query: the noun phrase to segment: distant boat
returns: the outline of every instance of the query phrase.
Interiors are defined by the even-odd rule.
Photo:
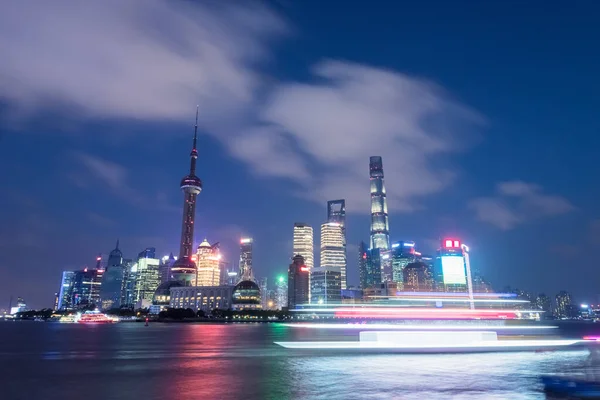
[[[560,376],[542,376],[541,379],[544,386],[544,390],[547,394],[552,395],[570,398],[589,399],[596,399],[600,398],[600,382],[591,380],[583,379],[578,377]]]
[[[63,315],[59,320],[60,323],[76,323],[77,321],[77,316],[75,315]]]
[[[87,311],[83,313],[77,322],[83,324],[108,324],[116,322],[113,318],[111,318],[104,314],[98,311]]]

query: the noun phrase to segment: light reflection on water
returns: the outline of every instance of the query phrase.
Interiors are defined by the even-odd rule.
[[[587,354],[583,352],[457,354],[440,355],[338,355],[295,352],[274,345],[273,341],[316,340],[352,340],[357,338],[357,332],[297,329],[273,324],[152,324],[148,327],[133,323],[123,323],[110,326],[87,326],[45,323],[0,323],[0,375],[5,383],[1,399],[82,399],[86,400],[123,399],[319,399],[446,399],[544,399],[538,378],[540,374],[565,371],[582,365]]]

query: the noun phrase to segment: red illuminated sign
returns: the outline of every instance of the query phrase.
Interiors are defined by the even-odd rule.
[[[453,239],[444,239],[443,242],[443,247],[446,248],[461,248],[461,244],[459,240]]]
[[[305,266],[301,266],[303,267],[300,267],[300,271],[304,272],[308,272],[309,270],[309,268]]]

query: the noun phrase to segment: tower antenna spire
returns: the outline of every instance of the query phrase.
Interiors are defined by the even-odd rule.
[[[191,152],[190,155],[191,159],[190,170],[190,175],[195,175],[196,165],[196,161],[198,157],[197,146],[197,141],[198,119],[199,107],[197,104],[196,115],[196,119],[194,129],[193,147]]]
[[[197,147],[197,138],[198,120],[199,107],[197,104],[196,115],[194,132],[193,149],[195,150]]]

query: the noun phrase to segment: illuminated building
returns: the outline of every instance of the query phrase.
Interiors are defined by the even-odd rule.
[[[251,280],[242,280],[233,288],[231,305],[233,310],[253,310],[262,308],[260,290],[257,284]]]
[[[89,268],[84,268],[86,269],[74,272],[71,296],[72,302],[72,308],[80,308],[93,305],[100,306],[100,289],[104,270],[100,268],[93,269]]]
[[[170,308],[181,308],[185,309],[189,308],[195,311],[201,310],[209,314],[213,309],[227,310],[232,307],[232,298],[233,286],[222,286],[170,287]]]
[[[341,289],[346,289],[346,255],[345,242],[341,225],[336,222],[327,222],[321,225],[320,269],[325,270],[339,272],[341,279],[340,285]]]
[[[75,277],[75,271],[63,271],[59,293],[58,310],[69,310],[74,308],[73,300],[73,288]]]
[[[381,274],[381,258],[380,249],[368,249],[365,254],[366,256],[365,268],[364,281],[362,288],[365,289],[371,287],[375,285],[379,285],[382,281]]]
[[[172,252],[167,256],[163,256],[159,269],[159,273],[160,279],[161,284],[167,282],[171,280],[171,269],[175,262],[176,258]]]
[[[185,285],[191,285],[196,276],[196,265],[192,259],[194,232],[194,227],[196,200],[197,196],[202,191],[202,182],[196,175],[196,162],[198,157],[197,146],[198,110],[197,108],[196,117],[196,123],[194,129],[193,147],[190,156],[190,169],[189,174],[182,179],[180,186],[184,194],[183,216],[179,256],[171,268],[171,273],[174,279],[184,282]]]
[[[240,238],[240,249],[239,272],[239,277],[244,276],[244,274],[247,270],[252,268],[252,260],[253,238]]]
[[[404,274],[403,273],[404,269],[408,264],[416,261],[415,243],[411,241],[402,241],[391,244],[391,251],[392,281],[398,283],[403,283]]]
[[[293,252],[292,256],[299,254],[304,258],[306,266],[309,268],[310,273],[314,267],[314,247],[313,228],[305,223],[294,222],[293,239]],[[310,281],[311,277],[309,275],[309,293],[311,289]],[[310,292],[309,297],[310,299]]]
[[[20,297],[18,297],[17,300],[16,307],[10,307],[10,314],[13,315],[19,312],[22,312],[27,311],[27,306],[24,300]]]
[[[309,302],[309,272],[308,268],[305,264],[304,259],[300,254],[293,257],[293,262],[289,265],[288,272],[288,286],[287,307],[290,309],[294,309],[297,304],[304,304]]]
[[[370,241],[370,248],[376,248],[382,250],[387,250],[390,248],[389,239],[389,229],[387,203],[386,196],[386,192],[384,184],[384,176],[382,158],[378,156],[372,156],[370,159],[370,182],[371,204],[371,218]]]
[[[552,303],[551,298],[544,294],[545,293],[540,293],[536,298],[535,302],[535,306],[540,310],[544,311],[544,316],[550,316],[552,313]]]
[[[561,318],[568,318],[568,306],[572,304],[572,300],[571,296],[568,292],[564,291],[560,291],[556,296],[555,301],[556,299],[556,306],[555,311],[556,317]]]
[[[438,285],[447,292],[465,291],[467,288],[467,272],[465,266],[465,260],[462,247],[460,241],[455,239],[443,239],[440,250],[438,252],[438,268],[436,276]]]
[[[314,249],[313,228],[307,224],[301,223],[294,223],[293,246],[293,253],[302,255],[308,268],[312,270],[314,266]]]
[[[261,304],[263,309],[267,309],[268,297],[269,293],[268,292],[268,280],[266,277],[260,279],[260,283],[261,299]]]
[[[347,285],[347,277],[346,272],[347,264],[347,252],[346,229],[346,222],[345,199],[340,199],[338,200],[332,200],[327,202],[327,222],[331,223],[335,223],[339,224],[341,228],[342,238],[342,243],[344,255],[344,264],[341,270],[342,280],[342,289],[346,289]]]
[[[276,280],[276,308],[280,310],[287,307],[288,301],[288,283],[284,276],[279,276]]]
[[[358,248],[358,258],[359,280],[359,288],[363,288],[367,287],[367,254],[368,248],[365,242],[361,241]]]
[[[115,249],[111,251],[108,258],[105,272],[102,279],[100,290],[101,308],[104,310],[108,310],[114,308],[119,308],[121,304],[124,280],[123,254],[119,248],[119,241],[117,240]]]
[[[402,269],[403,277],[403,287],[405,291],[425,292],[433,290],[433,278],[427,265],[422,262],[411,262]]]
[[[239,277],[238,272],[229,270],[227,272],[226,284],[229,285],[233,286],[239,281]]]
[[[135,283],[137,274],[137,266],[132,259],[124,259],[123,261],[124,273],[123,289],[122,293],[121,304],[122,309],[124,307],[132,309],[134,306]]]
[[[132,304],[134,304],[136,308],[148,308],[152,303],[153,297],[156,290],[160,284],[159,268],[160,264],[160,260],[155,258],[155,253],[154,248],[148,248],[139,254],[138,262],[132,266],[131,271],[135,277],[134,283]]]
[[[169,307],[171,303],[170,299],[171,297],[171,288],[183,287],[180,281],[171,280],[173,281],[162,282],[156,290],[153,296],[152,304],[149,308],[150,314],[157,314]]]
[[[311,270],[314,266],[313,228],[307,224],[301,223],[294,223],[293,240],[293,255],[299,254],[304,258],[306,266]]]
[[[197,279],[194,286],[219,286],[221,277],[220,264],[221,256],[219,248],[219,242],[212,245],[205,239],[198,247],[196,256],[197,272]]]
[[[339,271],[326,269],[325,268],[317,267],[311,273],[311,279],[310,283],[311,287],[310,300],[311,304],[316,304],[341,303],[341,274]]]

